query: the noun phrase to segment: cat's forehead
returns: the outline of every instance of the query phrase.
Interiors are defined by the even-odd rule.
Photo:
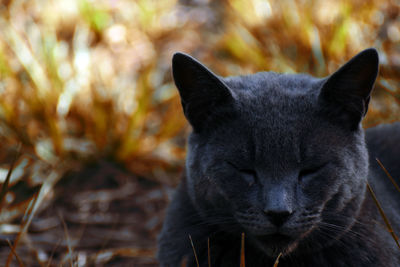
[[[292,121],[301,120],[301,117],[307,118],[313,113],[316,105],[319,89],[323,81],[319,79],[306,75],[298,74],[281,74],[270,72],[263,72],[252,75],[226,78],[224,81],[233,92],[240,108],[243,119],[252,121],[257,120],[257,124],[261,126],[264,122],[273,127],[278,126],[273,124],[287,123],[287,121]]]
[[[319,82],[322,80],[306,74],[284,74],[272,72],[260,72],[255,74],[242,76],[236,76],[224,78],[224,82],[235,92],[251,92],[256,95],[260,95],[263,93],[272,93],[277,92],[286,93],[309,90],[319,84]]]

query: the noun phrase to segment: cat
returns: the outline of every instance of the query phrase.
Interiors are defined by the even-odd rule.
[[[400,266],[400,249],[390,234],[367,187],[367,181],[374,191],[395,231],[399,232],[400,220],[400,195],[378,164],[375,158],[379,158],[393,177],[400,177],[400,123],[387,124],[363,131],[361,122],[367,111],[371,93],[378,73],[379,59],[377,51],[372,47],[359,53],[329,77],[317,78],[303,74],[280,74],[272,72],[262,72],[251,75],[223,78],[216,75],[191,56],[177,52],[172,59],[173,78],[180,95],[184,114],[193,130],[189,137],[185,173],[167,210],[166,218],[158,242],[158,258],[161,266],[180,267],[184,258],[187,266],[197,266],[196,255],[200,265],[217,267],[240,266],[242,232],[243,232],[246,267],[273,266],[279,254],[279,267],[292,266],[300,267],[319,266]]]

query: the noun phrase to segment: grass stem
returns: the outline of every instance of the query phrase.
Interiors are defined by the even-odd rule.
[[[241,238],[241,245],[240,262],[240,267],[245,267],[245,233],[242,233]]]
[[[282,256],[282,252],[280,252],[275,261],[273,267],[278,267],[280,257]]]
[[[381,161],[377,158],[376,159],[376,160],[385,173],[392,183],[397,190],[398,191],[400,192],[400,188],[393,178],[384,166]]]
[[[377,199],[375,194],[369,184],[367,182],[367,187],[381,215],[387,227],[389,232],[392,236],[394,240],[399,248],[400,250],[400,244],[399,244],[397,235],[395,234],[393,229],[381,206],[378,200]]]
[[[210,238],[208,238],[207,241],[208,255],[208,267],[211,267],[211,263],[210,248]]]
[[[189,235],[189,237],[191,244],[194,254],[195,259],[196,261],[197,267],[200,267],[196,251],[194,245],[191,235]]]
[[[17,149],[17,150],[12,160],[6,177],[5,181],[2,186],[0,194],[0,212],[1,212],[3,205],[3,201],[4,203],[5,196],[8,190],[8,187],[12,172],[13,172],[15,164],[18,159],[20,155],[21,147],[21,143],[19,143]]]

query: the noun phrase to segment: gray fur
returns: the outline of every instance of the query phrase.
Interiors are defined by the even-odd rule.
[[[162,266],[179,266],[183,258],[188,258],[187,266],[196,266],[188,236],[192,237],[200,262],[200,266],[208,266],[207,238],[210,238],[212,266],[239,266],[241,232],[245,233],[246,267],[272,266],[276,257],[282,253],[279,267],[290,266],[400,266],[400,251],[384,226],[377,209],[366,189],[367,179],[381,197],[386,209],[394,223],[399,221],[400,195],[386,179],[374,161],[369,158],[363,130],[360,123],[367,110],[370,95],[378,70],[378,57],[375,49],[367,49],[359,54],[328,78],[320,79],[305,75],[294,75],[263,72],[252,75],[226,78],[218,77],[194,59],[184,54],[175,54],[173,61],[174,79],[180,93],[185,115],[193,127],[193,131],[189,138],[185,174],[169,207],[162,232],[160,236],[158,257]],[[400,123],[366,131],[371,157],[379,156],[394,175],[400,176]],[[385,143],[392,143],[385,151]]]

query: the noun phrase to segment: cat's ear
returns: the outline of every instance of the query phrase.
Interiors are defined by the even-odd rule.
[[[354,57],[328,78],[322,87],[319,97],[320,104],[327,113],[330,118],[353,130],[357,129],[362,119],[365,115],[367,111],[371,92],[373,88],[378,72],[379,59],[377,51],[372,47],[361,52]]]
[[[198,61],[190,56],[182,53],[175,53],[172,60],[172,69],[174,81],[177,87],[179,92],[184,113],[190,123],[195,131],[201,131],[211,123],[221,116],[226,106],[233,101],[232,91],[226,86],[224,82]]]

